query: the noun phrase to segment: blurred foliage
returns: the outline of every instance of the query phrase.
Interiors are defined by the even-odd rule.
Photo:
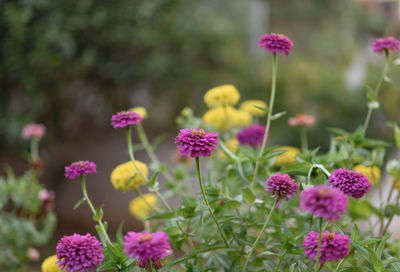
[[[56,223],[56,218],[54,213],[47,209],[44,202],[39,199],[39,194],[44,188],[37,180],[37,173],[29,171],[22,176],[16,177],[11,168],[7,170],[7,177],[0,177],[0,242],[1,246],[0,257],[0,267],[1,271],[18,271],[30,260],[28,250],[31,248],[46,244],[52,236]]]
[[[289,115],[302,111],[311,112],[318,116],[320,127],[342,125],[345,129],[355,130],[355,117],[363,117],[366,101],[363,90],[349,92],[344,83],[344,76],[348,67],[368,36],[381,36],[387,24],[387,16],[379,11],[370,11],[359,1],[312,0],[262,1],[219,0],[215,1],[152,0],[78,1],[25,0],[9,1],[0,1],[0,134],[3,151],[18,147],[20,127],[29,122],[41,121],[51,129],[50,133],[61,138],[88,128],[88,123],[103,128],[114,109],[128,108],[139,103],[163,113],[153,120],[153,126],[160,130],[172,125],[173,116],[186,104],[202,108],[201,94],[210,87],[225,83],[234,83],[246,98],[265,97],[269,84],[270,66],[265,64],[268,55],[258,48],[252,36],[263,33],[251,33],[256,27],[264,32],[271,31],[285,33],[295,41],[295,51],[290,57],[282,59],[286,67],[280,71],[278,85],[279,97],[277,109],[286,109]],[[296,137],[287,128],[286,123],[282,118],[275,138],[296,144]],[[268,17],[257,19],[254,27],[251,22],[254,15],[254,6],[269,10]],[[328,134],[325,130],[314,129],[311,141],[320,145]],[[390,115],[394,116],[399,99],[398,93],[392,92],[386,103],[391,104]]]

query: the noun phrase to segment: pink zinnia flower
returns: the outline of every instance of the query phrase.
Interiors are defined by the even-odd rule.
[[[257,124],[255,124],[244,128],[240,131],[238,132],[237,137],[241,145],[245,145],[253,147],[257,146],[262,144],[265,133],[265,126]]]
[[[218,133],[214,132],[210,133],[200,128],[194,128],[190,129],[182,129],[179,133],[175,139],[175,143],[180,152],[184,157],[189,155],[194,158],[201,156],[210,156],[212,151],[215,151],[218,144]]]
[[[297,116],[288,119],[288,122],[289,126],[298,127],[304,126],[305,127],[310,127],[314,125],[315,121],[315,117],[313,115],[299,114],[295,115]]]
[[[54,208],[55,193],[52,191],[48,191],[47,189],[43,189],[38,193],[38,197],[39,199],[42,203],[43,207],[44,207],[48,210],[53,210]]]
[[[96,164],[92,162],[88,161],[79,161],[73,163],[69,166],[65,166],[65,177],[71,179],[73,179],[80,176],[84,176],[89,173],[96,173]]]
[[[131,110],[127,111],[122,111],[112,116],[111,121],[112,126],[115,128],[119,128],[128,127],[128,126],[137,124],[142,122],[142,117],[138,113]]]
[[[45,134],[46,130],[45,126],[42,124],[29,124],[25,126],[22,131],[22,137],[25,139],[35,138],[36,140],[40,140]]]
[[[385,38],[379,38],[375,40],[372,44],[372,48],[374,52],[381,53],[383,53],[387,51],[391,51],[396,52],[400,50],[400,41],[395,39],[394,37],[387,37]]]
[[[89,234],[84,235],[80,235],[75,233],[75,234],[61,238],[57,244],[56,250],[57,260],[56,264],[58,264],[61,269],[65,269],[65,272],[86,272],[94,270],[98,266],[102,263],[104,257],[102,248],[100,243],[97,238]]]
[[[331,233],[327,231],[322,231],[322,239],[320,255],[320,263],[322,264],[333,260],[338,261],[345,258],[349,254],[350,250],[349,251],[350,240],[348,236],[337,233]],[[319,234],[314,231],[310,231],[304,239],[303,247],[305,248],[304,253],[306,256],[313,260],[317,258],[318,248],[318,240]]]
[[[302,191],[300,199],[300,208],[309,212],[316,216],[324,218],[330,221],[341,219],[339,213],[345,213],[347,208],[348,198],[343,192],[338,189],[329,186],[321,185],[311,187],[303,191]]]
[[[266,182],[266,186],[269,186],[264,190],[268,191],[272,191],[271,192],[272,197],[277,197],[280,199],[278,203],[277,208],[279,208],[279,205],[282,199],[286,198],[286,200],[290,199],[299,189],[299,185],[294,182],[295,180],[290,178],[289,174],[285,174],[277,173],[269,178]]]
[[[293,46],[293,43],[286,35],[272,33],[267,35],[262,35],[259,40],[259,47],[263,47],[268,51],[272,53],[285,53],[286,56],[288,56],[292,50]]]
[[[137,266],[144,268],[148,271],[150,270],[149,263],[150,259],[154,269],[157,270],[161,268],[162,266],[161,260],[166,256],[170,255],[171,251],[171,247],[169,242],[169,238],[165,232],[159,232],[151,233],[145,232],[139,233],[133,232],[129,232],[124,236],[124,240],[123,244],[124,248],[123,250],[126,254],[128,258],[138,258]]]
[[[329,177],[329,181],[332,186],[337,188],[347,195],[351,196],[355,198],[361,198],[371,188],[371,184],[365,175],[362,174],[353,170],[339,168],[334,171]]]

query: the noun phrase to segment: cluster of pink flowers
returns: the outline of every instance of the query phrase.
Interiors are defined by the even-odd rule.
[[[391,51],[395,52],[400,51],[400,41],[395,39],[394,37],[386,37],[384,38],[379,38],[374,41],[372,45],[372,48],[374,52],[380,53],[384,53],[390,51]]]
[[[289,126],[296,127],[310,127],[314,125],[315,123],[315,117],[312,115],[300,114],[298,114],[294,117],[292,117],[288,119],[288,122]]]
[[[270,191],[272,196],[273,197],[277,197],[280,199],[277,206],[279,208],[280,201],[283,199],[289,200],[299,189],[299,185],[294,182],[296,180],[289,178],[291,177],[287,174],[283,174],[277,173],[269,178],[266,182],[267,187],[264,191]]]
[[[365,193],[369,191],[371,184],[365,175],[362,174],[353,170],[339,168],[334,171],[329,177],[329,181],[332,186],[337,188],[347,195],[351,196],[355,198],[361,198]]]
[[[244,128],[240,131],[237,133],[237,137],[240,144],[243,145],[254,147],[262,144],[266,129],[264,125],[255,124]]]
[[[22,137],[25,139],[29,139],[33,138],[37,140],[39,140],[45,135],[46,129],[44,125],[42,124],[29,124],[25,126],[22,131]]]
[[[262,35],[259,40],[259,47],[263,47],[266,50],[273,54],[276,53],[283,53],[287,56],[290,54],[293,48],[293,42],[286,36],[282,34],[278,34],[273,33],[266,35]]]
[[[142,117],[137,112],[129,110],[130,111],[123,111],[119,112],[111,117],[111,123],[114,128],[122,128],[137,124],[142,122]]]
[[[80,176],[84,176],[89,173],[96,173],[96,164],[92,162],[88,161],[77,161],[79,162],[75,162],[70,165],[65,167],[65,177],[71,179],[75,179],[75,178]]]
[[[210,156],[212,151],[215,151],[218,144],[218,133],[214,132],[210,133],[200,128],[193,128],[191,129],[182,129],[179,133],[175,139],[175,143],[180,152],[184,157],[189,155],[193,158],[196,158],[200,156]]]

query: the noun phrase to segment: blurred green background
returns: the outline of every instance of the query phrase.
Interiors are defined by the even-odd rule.
[[[114,166],[127,159],[123,132],[114,130],[110,124],[110,116],[118,111],[136,106],[145,106],[150,114],[144,125],[152,140],[158,134],[166,132],[168,136],[160,150],[162,160],[169,160],[174,149],[173,138],[176,134],[175,118],[183,107],[190,106],[199,117],[204,113],[203,95],[209,88],[223,84],[235,84],[243,99],[268,99],[271,78],[271,55],[257,46],[259,35],[270,32],[283,33],[294,41],[294,50],[290,56],[279,55],[276,112],[287,111],[287,115],[273,123],[271,141],[277,144],[299,146],[298,130],[287,126],[287,118],[301,112],[316,115],[317,123],[309,132],[310,147],[328,148],[330,134],[327,127],[340,127],[353,132],[363,122],[367,111],[366,84],[374,87],[383,69],[384,56],[372,53],[370,45],[375,38],[383,36],[400,37],[399,1],[357,0],[202,0],[195,1],[181,0],[0,0],[0,173],[4,173],[4,164],[10,164],[20,174],[28,165],[23,159],[28,149],[28,143],[21,138],[21,129],[26,123],[36,122],[45,123],[48,132],[41,144],[45,171],[42,181],[56,193],[56,210],[58,217],[58,231],[46,253],[51,254],[58,238],[67,233],[93,231],[93,225],[90,219],[90,211],[84,207],[73,211],[73,204],[81,198],[79,186],[63,179],[63,166],[76,160],[87,159],[96,161],[99,174],[89,178],[88,188],[96,203],[104,203],[106,216],[111,228],[116,228],[121,218],[126,218],[128,227],[138,226],[138,222],[129,217],[127,203],[133,196],[114,191],[109,182],[109,175]],[[374,112],[368,136],[391,140],[392,133],[384,123],[389,120],[400,121],[400,66],[392,66],[389,74],[393,84],[385,83],[380,93],[381,109]]]

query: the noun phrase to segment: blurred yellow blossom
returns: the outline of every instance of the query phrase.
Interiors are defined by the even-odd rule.
[[[150,215],[152,211],[152,207],[155,207],[157,204],[157,197],[156,195],[151,193],[147,193],[142,196],[137,197],[130,201],[129,206],[129,210],[131,215],[132,215],[137,219],[141,221]]]
[[[62,271],[56,263],[57,259],[56,255],[53,255],[47,258],[42,262],[41,267],[42,272],[62,272]]]
[[[205,95],[204,96],[204,101],[206,105],[210,108],[221,106],[232,106],[236,104],[239,100],[240,99],[240,95],[238,91],[235,86],[226,84],[228,85],[223,85],[215,87],[207,91]]]
[[[135,108],[131,108],[130,110],[135,112],[139,114],[142,118],[142,119],[146,119],[148,117],[146,108],[142,107],[133,107]]]
[[[275,160],[274,165],[280,167],[292,164],[297,162],[296,155],[301,152],[300,151],[298,148],[290,146],[281,146],[283,147],[276,148],[275,151],[285,150],[286,152],[276,157]]]
[[[380,180],[381,176],[381,170],[376,166],[367,166],[359,164],[354,167],[353,170],[362,174],[365,175],[370,182],[372,186],[376,185]]]
[[[111,176],[111,182],[115,189],[123,191],[127,191],[131,189],[135,189],[146,182],[146,181],[143,177],[135,167],[132,161],[129,161],[119,165],[112,171]],[[136,160],[135,162],[137,166],[142,173],[147,179],[148,175],[148,169],[146,164],[140,161]]]
[[[252,115],[261,117],[266,115],[266,112],[256,107],[265,108],[267,108],[267,106],[265,102],[261,100],[246,100],[240,104],[240,109],[244,111],[248,112]]]
[[[249,125],[251,122],[251,115],[247,112],[236,109],[230,106],[224,107],[220,106],[215,108],[209,109],[203,116],[203,123],[206,124],[211,125],[219,130],[225,130],[229,128],[233,128],[245,126]]]
[[[399,191],[400,191],[400,179],[398,179],[395,181],[395,185],[394,188]],[[391,180],[391,184],[393,184],[394,180],[392,178]]]

